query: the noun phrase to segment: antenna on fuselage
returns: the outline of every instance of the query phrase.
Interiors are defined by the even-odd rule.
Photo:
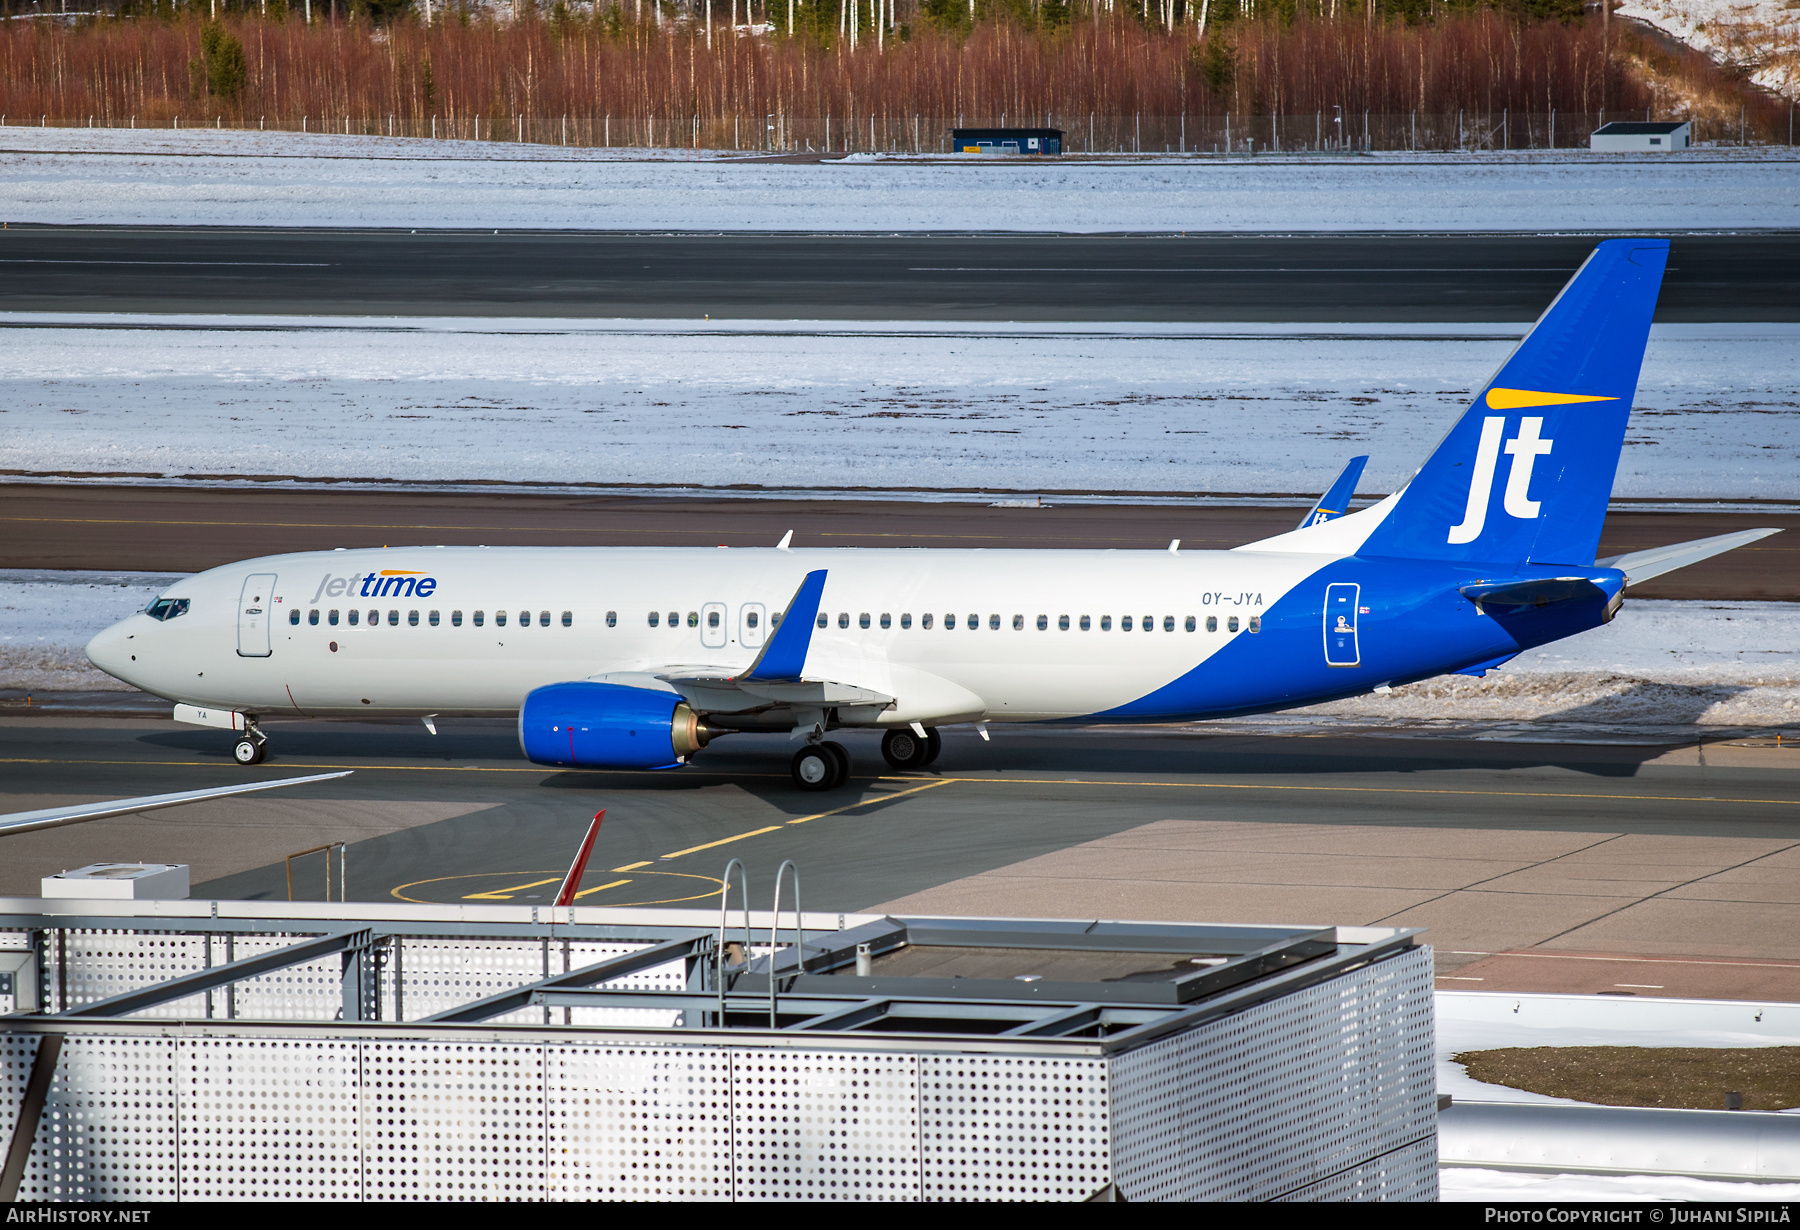
[[[793,535],[793,530],[789,529],[783,536],[776,546],[777,550],[788,550],[790,546]]]

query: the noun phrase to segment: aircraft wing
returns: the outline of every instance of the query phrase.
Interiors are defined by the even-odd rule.
[[[811,708],[850,706],[888,707],[894,703],[894,696],[851,683],[807,675],[805,668],[827,573],[823,568],[806,574],[767,641],[747,669],[700,664],[657,667],[640,673],[635,680],[617,674],[604,677],[609,681],[644,686],[649,680],[678,693],[697,712],[728,714],[780,706]]]
[[[852,684],[821,679],[765,680],[731,676],[706,668],[677,668],[654,674],[683,696],[697,711],[730,712],[765,706],[769,703],[803,706],[888,705],[895,700],[892,696]]]
[[[1634,585],[1671,571],[1690,565],[1724,552],[1781,532],[1779,528],[1757,528],[1596,560],[1596,566],[1616,569],[1626,573],[1626,585]]]
[[[0,815],[0,836],[169,807],[213,798],[339,778],[350,775],[351,770],[324,774],[133,798]]]

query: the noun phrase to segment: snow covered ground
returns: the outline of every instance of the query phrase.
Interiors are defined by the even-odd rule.
[[[667,229],[900,231],[1008,228],[1029,231],[1156,231],[1685,229],[1800,226],[1800,165],[1789,151],[1704,151],[1642,159],[1571,151],[1239,160],[1128,158],[1055,162],[950,161],[868,156],[817,164],[778,164],[680,151],[575,150],[560,147],[274,133],[0,128],[0,219],[46,223]]]
[[[1381,495],[1403,483],[1527,326],[1118,326],[520,321],[97,317],[0,315],[0,471],[30,475],[237,476],[584,484],[1090,492],[1317,493],[1354,453],[1372,454],[1362,492]],[[1800,498],[1800,325],[1677,325],[1655,329],[1614,494],[1624,498]]]
[[[126,686],[92,668],[82,649],[95,633],[143,608],[178,576],[163,574],[0,570],[0,688],[34,691],[127,690]]]
[[[1577,1105],[1573,1101],[1476,1081],[1452,1057],[1464,1051],[1512,1047],[1615,1045],[1685,1047],[1793,1046],[1800,1043],[1800,1013],[1793,1005],[1561,995],[1503,995],[1439,991],[1436,996],[1437,1090],[1458,1100]],[[1440,1171],[1440,1196],[1445,1201],[1474,1202],[1626,1201],[1681,1200],[1754,1203],[1800,1199],[1800,1183],[1745,1183],[1670,1176],[1555,1174],[1533,1174],[1448,1166]],[[1526,1010],[1516,1015],[1510,1011],[1516,1005]]]
[[[1719,1181],[1670,1176],[1632,1175],[1542,1174],[1508,1172],[1469,1167],[1442,1167],[1439,1178],[1441,1202],[1508,1203],[1693,1201],[1726,1204],[1760,1205],[1765,1202],[1786,1202],[1800,1199],[1800,1184]]]
[[[1345,725],[1390,733],[1459,732],[1485,737],[1637,740],[1800,727],[1800,604],[1633,601],[1612,624],[1526,654],[1493,676],[1420,683],[1390,693],[1229,725],[1303,730]],[[95,632],[142,608],[175,578],[164,574],[0,571],[0,690],[121,690],[124,686],[88,666],[82,648]]]
[[[1743,70],[1754,83],[1791,99],[1800,94],[1800,8],[1786,0],[1627,0],[1616,10],[1626,17],[1643,21],[1710,55],[1724,64]]]

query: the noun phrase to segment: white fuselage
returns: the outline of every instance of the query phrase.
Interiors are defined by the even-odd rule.
[[[1178,678],[1239,637],[1253,636],[1262,612],[1333,557],[1279,552],[842,549],[483,548],[439,547],[303,553],[246,561],[183,579],[164,595],[189,601],[185,613],[165,621],[137,615],[94,638],[88,654],[102,670],[173,701],[264,715],[513,714],[531,689],[556,682],[694,668],[728,674],[747,668],[807,572],[829,571],[804,670],[808,679],[838,680],[896,698],[871,724],[965,720],[1026,721],[1078,717],[1124,705]]]

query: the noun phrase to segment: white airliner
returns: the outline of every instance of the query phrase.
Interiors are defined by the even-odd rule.
[[[1596,549],[1668,249],[1666,240],[1603,241],[1407,486],[1374,506],[1342,516],[1364,459],[1358,459],[1296,531],[1226,551],[984,550],[757,549],[419,547],[288,554],[217,568],[184,580],[87,646],[95,666],[174,703],[176,719],[238,731],[236,759],[253,765],[266,751],[262,720],[277,717],[517,715],[522,750],[534,763],[598,769],[675,768],[728,731],[787,731],[803,741],[790,766],[802,789],[835,788],[850,772],[845,749],[824,736],[836,727],[882,729],[882,754],[895,768],[920,768],[937,756],[940,725],[1007,722],[1192,720],[1301,706],[1452,672],[1483,674],[1525,649],[1609,622],[1629,585],[1775,532],[1758,529],[1597,562]]]

